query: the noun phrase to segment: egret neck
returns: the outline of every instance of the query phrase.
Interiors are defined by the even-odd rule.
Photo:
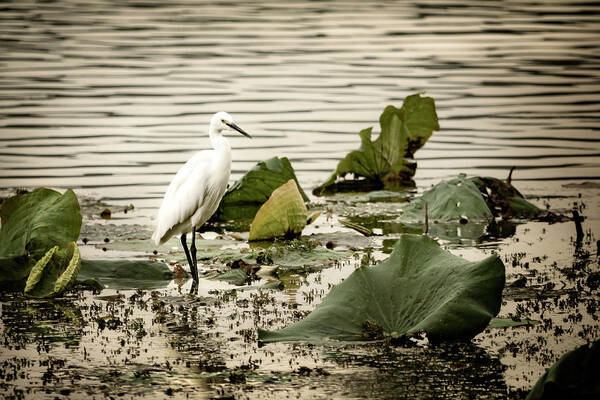
[[[212,147],[215,151],[216,155],[215,164],[222,166],[222,170],[226,170],[226,178],[228,181],[230,172],[231,162],[231,147],[229,142],[222,134],[223,129],[220,128],[221,124],[213,120],[210,125],[209,131],[209,135]]]

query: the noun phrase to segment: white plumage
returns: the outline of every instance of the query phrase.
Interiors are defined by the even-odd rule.
[[[209,129],[209,135],[213,149],[198,152],[181,167],[171,182],[167,189],[156,219],[156,229],[151,239],[158,245],[167,241],[174,235],[182,235],[182,241],[193,275],[197,275],[195,261],[195,248],[192,240],[192,250],[194,260],[190,259],[185,241],[185,234],[191,232],[203,225],[215,212],[226,189],[230,174],[231,162],[231,148],[229,142],[221,133],[225,130],[236,130],[248,137],[251,137],[235,124],[231,116],[224,112],[218,112],[212,117]],[[193,278],[197,282],[197,276]]]
[[[230,158],[222,160],[231,154],[219,155],[216,150],[208,150],[197,153],[181,167],[171,182],[166,192],[157,217],[157,226],[152,238],[157,245],[162,244],[167,241],[174,235],[191,232],[193,227],[199,227],[210,218],[217,208],[220,200],[226,189],[230,173]]]

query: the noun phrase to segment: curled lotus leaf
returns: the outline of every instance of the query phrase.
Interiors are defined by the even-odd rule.
[[[308,217],[307,209],[295,181],[291,179],[276,189],[258,211],[250,227],[249,241],[262,240],[270,240],[282,237],[288,239],[294,238],[299,236],[306,225]]]
[[[0,233],[0,281],[25,281],[33,266],[53,247],[65,248],[71,242],[76,241],[79,235],[82,221],[79,202],[73,191],[67,189],[62,196],[59,192],[46,188],[39,188],[31,192],[14,196],[4,201],[0,209],[1,228]]]
[[[478,187],[464,176],[462,175],[458,178],[447,181],[442,181],[423,193],[421,197],[414,199],[404,208],[404,212],[401,218],[402,221],[423,223],[425,220],[425,203],[427,203],[428,213],[428,217],[430,221],[441,222],[457,222],[462,218],[466,218],[470,221],[483,221],[488,222],[493,220],[494,216],[489,208]]]
[[[54,297],[59,295],[69,288],[75,281],[79,272],[81,264],[81,260],[79,250],[75,242],[70,242],[65,249],[60,249],[57,245],[52,248],[35,264],[30,273],[25,286],[24,293],[28,296],[38,298]]]

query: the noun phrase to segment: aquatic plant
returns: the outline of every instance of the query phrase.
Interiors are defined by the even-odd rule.
[[[222,199],[217,210],[212,218],[213,221],[223,221],[243,219],[252,219],[262,204],[268,200],[273,191],[291,179],[295,181],[303,201],[307,202],[308,198],[302,189],[299,184],[293,168],[286,157],[275,157],[259,162],[243,176],[237,181],[229,187]]]
[[[600,362],[600,340],[595,342],[581,346],[563,355],[541,376],[527,396],[526,400],[573,399],[595,399],[600,398],[600,370],[598,366]]]
[[[389,339],[395,340],[424,332],[431,341],[468,340],[485,329],[492,318],[497,315],[500,309],[505,277],[505,268],[498,256],[494,255],[477,262],[469,262],[444,250],[431,238],[421,235],[403,235],[397,242],[390,257],[374,267],[363,266],[357,269],[342,283],[334,287],[321,303],[303,320],[277,331],[258,330],[260,342],[295,341],[321,341],[325,340],[362,341]]]
[[[250,227],[249,238],[250,241],[263,240],[271,240],[281,237],[289,239],[295,238],[299,236],[306,225],[308,218],[308,213],[301,194],[295,181],[291,179],[274,191],[266,202],[260,208],[256,214]]]
[[[2,225],[0,231],[0,282],[21,282],[27,278],[35,264],[55,246],[63,250],[70,243],[76,241],[79,235],[82,221],[79,203],[73,191],[68,190],[62,195],[52,189],[40,188],[29,193],[17,195],[4,201],[0,210],[0,216]]]
[[[493,221],[495,217],[512,218],[548,218],[557,217],[551,213],[540,209],[528,201],[510,184],[497,178],[476,176],[467,178],[466,174],[461,174],[456,178],[446,181],[442,181],[423,193],[420,197],[413,199],[403,210],[400,221],[425,223],[426,202],[427,204],[427,216],[430,221],[441,222],[459,222],[466,223],[470,221]]]
[[[103,259],[89,260],[82,260],[78,281],[84,281],[88,279],[95,279],[102,284],[113,289],[139,289],[150,290],[164,287],[174,279],[175,275],[167,265],[160,262],[148,260],[141,260]]]
[[[338,164],[335,170],[325,182],[313,190],[313,194],[319,196],[345,190],[364,191],[379,189],[386,187],[414,186],[412,179],[416,170],[416,162],[412,159],[415,152],[422,147],[432,134],[434,130],[439,130],[439,126],[433,98],[422,97],[419,93],[406,97],[401,108],[397,108],[391,105],[385,108],[379,119],[381,132],[378,138],[372,142],[372,127],[360,131],[361,147],[347,154]],[[343,178],[348,174],[353,174],[355,179],[336,182],[339,178]]]
[[[81,260],[79,250],[75,242],[71,242],[64,249],[60,249],[59,246],[55,246],[46,253],[33,267],[28,277],[24,290],[24,294],[30,297],[41,298],[58,296],[70,287],[76,280],[81,264]]]

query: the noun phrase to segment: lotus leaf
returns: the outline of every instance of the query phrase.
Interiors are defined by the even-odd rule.
[[[432,239],[426,236],[404,234],[398,240],[390,257],[376,266],[358,268],[343,282],[335,286],[325,298],[306,319],[277,331],[259,330],[259,342],[292,341],[315,341],[332,339],[350,341],[361,341],[388,338],[397,338],[425,331],[431,341],[458,340],[468,340],[483,330],[500,309],[505,277],[504,265],[496,254],[478,262],[469,262],[444,250]]]
[[[339,190],[336,180],[350,173],[357,177],[362,177],[366,180],[357,181],[360,186],[365,186],[367,190],[380,189],[385,186],[393,186],[412,184],[411,178],[415,175],[416,166],[415,162],[407,159],[413,157],[414,152],[424,145],[434,130],[439,130],[439,126],[434,101],[431,97],[422,97],[418,94],[414,94],[405,99],[400,109],[390,105],[385,108],[379,119],[381,128],[381,132],[377,140],[371,141],[372,128],[363,129],[359,134],[361,141],[361,147],[357,150],[351,152],[339,162],[337,167],[327,181],[312,191],[316,195],[321,195]]]
[[[307,202],[308,198],[298,183],[294,170],[286,156],[282,158],[274,157],[273,158],[259,162],[240,179],[229,187],[222,199],[216,212],[212,219],[219,221],[223,221],[239,219],[252,219],[261,205],[267,201],[275,189],[276,189],[292,178],[298,186],[303,201]]]
[[[574,399],[596,399],[600,398],[600,370],[597,365],[600,365],[600,341],[596,341],[590,345],[587,344],[565,354],[556,361],[538,380],[528,395],[526,400]]]
[[[56,191],[44,188],[39,188],[30,193],[15,196],[4,201],[0,210],[1,225],[0,236],[0,281],[21,281],[27,277],[35,263],[54,246],[65,247],[70,243],[77,240],[81,226],[81,215],[78,201],[73,191],[68,190],[62,195]]]
[[[248,276],[244,270],[240,268],[230,269],[214,277],[214,279],[226,282],[232,285],[240,286],[245,285],[248,280]]]
[[[168,266],[160,262],[145,260],[124,260],[120,259],[94,260],[84,259],[81,264],[81,268],[78,279],[82,281],[91,278],[95,278],[102,284],[109,288],[116,289],[154,289],[167,286],[167,284],[175,278],[173,273]]]
[[[301,233],[306,224],[308,218],[307,209],[295,181],[291,178],[287,183],[283,184],[272,193],[270,198],[263,204],[256,214],[250,228],[249,241],[264,240],[271,240],[275,238],[283,237],[288,239],[298,237]]]
[[[457,178],[439,183],[430,189],[423,193],[421,197],[412,200],[404,209],[404,213],[400,219],[405,222],[414,222],[423,223],[425,219],[425,201],[428,205],[428,218],[430,222],[459,222],[463,217],[469,221],[492,222],[497,217],[535,218],[541,216],[545,212],[529,202],[511,185],[498,179],[489,177],[475,177],[467,178],[465,174],[460,174]]]
[[[58,246],[52,248],[35,264],[30,273],[25,286],[24,292],[27,296],[39,298],[54,297],[61,294],[74,283],[80,269],[81,261],[79,250],[75,242],[71,242],[66,248],[61,250]]]

